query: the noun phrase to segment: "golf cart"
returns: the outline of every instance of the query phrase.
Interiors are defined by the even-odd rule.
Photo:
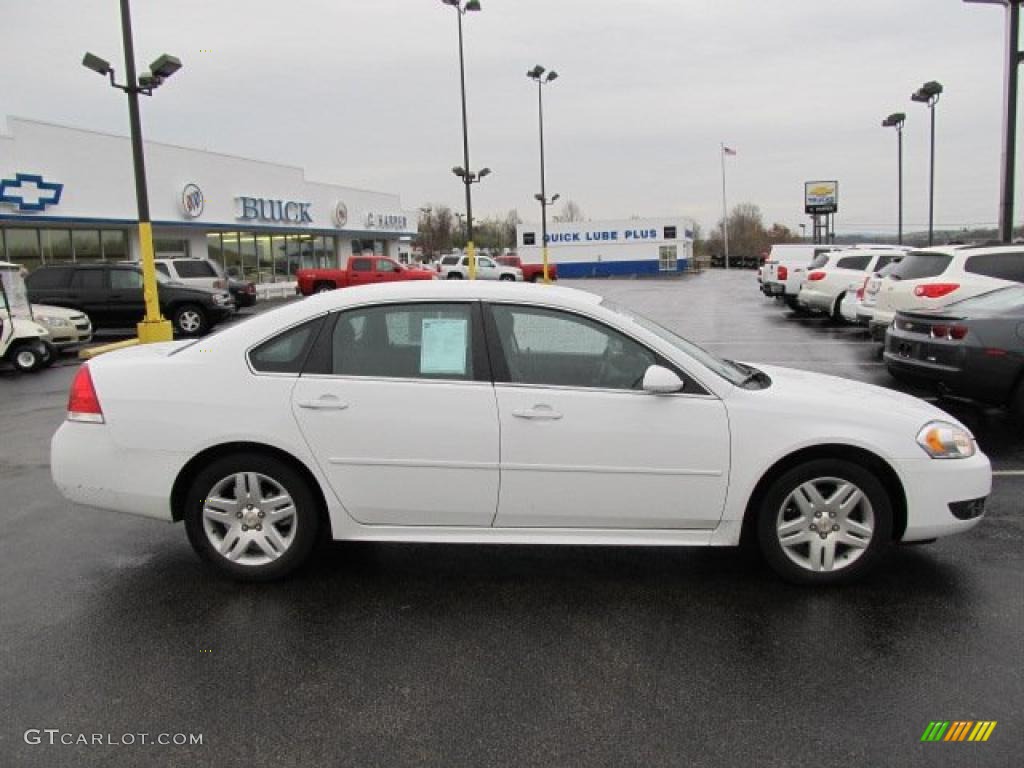
[[[20,372],[32,372],[48,366],[57,358],[56,348],[50,342],[48,330],[34,321],[20,265],[0,261],[0,359],[9,362]]]

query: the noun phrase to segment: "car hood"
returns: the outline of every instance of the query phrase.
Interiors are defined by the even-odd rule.
[[[32,303],[32,310],[34,315],[43,315],[56,318],[69,319],[83,316],[83,312],[53,305],[38,304]]]
[[[790,410],[804,418],[815,413],[827,414],[830,419],[877,425],[887,421],[900,420],[919,427],[932,420],[941,420],[963,426],[946,412],[916,397],[893,390],[841,377],[781,367],[750,363],[770,376],[773,384],[768,389],[752,393],[766,395],[779,410]]]

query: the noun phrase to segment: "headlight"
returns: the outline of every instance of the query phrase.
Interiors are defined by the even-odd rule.
[[[35,318],[40,324],[57,327],[67,327],[71,326],[71,322],[64,318],[63,318],[40,315]]]
[[[918,443],[931,458],[944,459],[955,459],[972,457],[976,452],[976,446],[973,436],[964,429],[949,423],[940,421],[934,421],[925,425],[919,432],[916,439]]]

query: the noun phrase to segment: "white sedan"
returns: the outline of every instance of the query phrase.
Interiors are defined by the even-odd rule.
[[[920,541],[968,530],[980,521],[991,484],[991,467],[966,428],[942,411],[913,397],[852,381],[799,371],[722,361],[653,322],[588,292],[550,286],[440,281],[381,284],[322,294],[268,312],[199,340],[140,346],[103,355],[81,368],[71,387],[67,418],[52,440],[52,474],[58,489],[73,502],[183,523],[193,546],[203,558],[234,578],[264,580],[282,576],[305,561],[320,534],[338,540],[655,546],[736,545],[742,538],[757,542],[769,565],[789,581],[814,584],[848,581],[863,574],[891,541]]]

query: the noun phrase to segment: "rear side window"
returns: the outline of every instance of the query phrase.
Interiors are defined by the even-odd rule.
[[[887,273],[892,277],[904,280],[911,280],[935,277],[945,272],[952,260],[952,255],[930,252],[914,252],[907,255]]]
[[[825,267],[829,261],[829,253],[818,253],[807,267],[810,269],[819,269]]]
[[[110,285],[113,290],[130,290],[142,288],[142,273],[134,269],[112,269],[110,272]]]
[[[287,330],[253,349],[249,354],[249,360],[253,369],[260,372],[299,374],[302,370],[305,360],[314,341],[323,318],[319,317],[313,320]]]
[[[902,257],[902,253],[897,255],[883,255],[879,257],[874,269],[875,271],[879,271],[894,261],[898,262]]]
[[[47,268],[34,271],[26,278],[27,287],[33,290],[38,290],[61,289],[67,287],[72,270],[69,268]]]
[[[354,258],[352,264],[351,271],[368,272],[372,271],[372,266],[373,260],[368,258]]]
[[[982,275],[1000,279],[1024,283],[1024,253],[996,253],[971,256],[966,260],[965,271],[970,273]]]
[[[856,270],[865,270],[871,259],[871,255],[858,255],[841,258],[836,264],[837,268]]]
[[[72,290],[102,290],[105,286],[104,270],[98,269],[84,269],[75,271],[72,278],[71,285]]]
[[[442,258],[440,263],[447,266],[456,265],[459,260],[459,256],[446,256]]]
[[[164,263],[155,263],[155,268],[158,273],[160,273],[169,278],[171,275],[168,266]]]
[[[200,259],[185,259],[174,261],[175,268],[180,278],[208,278],[217,276],[212,266],[207,262]]]

